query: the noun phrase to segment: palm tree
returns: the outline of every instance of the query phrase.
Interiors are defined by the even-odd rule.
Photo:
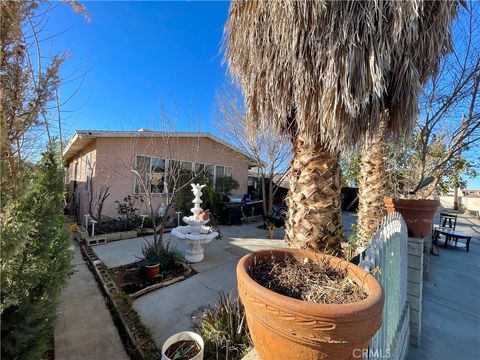
[[[357,228],[358,230],[356,247],[366,247],[371,241],[373,235],[380,224],[381,220],[386,213],[386,209],[383,205],[383,200],[386,193],[387,176],[385,172],[386,168],[386,144],[385,140],[387,135],[386,126],[386,121],[382,121],[378,129],[371,136],[367,136],[361,146],[361,150],[360,175],[358,183],[359,187],[359,200]],[[389,113],[385,112],[382,116],[387,117]]]
[[[243,89],[249,122],[249,130],[253,133],[259,128],[273,126],[290,135],[293,147],[293,156],[291,164],[290,191],[288,199],[289,217],[286,227],[286,239],[291,246],[340,253],[343,235],[340,208],[339,151],[349,148],[363,138],[369,129],[373,131],[379,127],[385,108],[389,111],[385,131],[399,134],[410,129],[417,112],[417,97],[421,87],[419,75],[435,66],[438,57],[449,48],[449,27],[456,10],[456,1],[408,1],[361,2],[351,1],[232,1],[225,30],[226,56],[230,71]]]

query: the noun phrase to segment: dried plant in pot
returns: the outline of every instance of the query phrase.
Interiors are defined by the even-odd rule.
[[[201,336],[193,332],[185,331],[173,335],[167,339],[162,347],[162,360],[203,360],[204,356],[204,343]]]
[[[254,252],[243,257],[237,265],[237,274],[239,295],[245,307],[247,322],[254,346],[262,360],[285,359],[351,359],[355,351],[361,353],[362,349],[366,349],[370,340],[381,325],[384,299],[383,289],[376,279],[370,274],[345,260],[324,254],[297,249],[273,249]],[[258,267],[268,265],[271,273],[277,271],[274,267],[283,262],[292,262],[300,270],[309,263],[311,267],[322,265],[326,273],[344,274],[333,281],[329,285],[337,281],[348,281],[356,290],[356,295],[363,294],[362,298],[352,301],[347,291],[343,300],[339,298],[333,303],[312,302],[292,297],[287,289],[283,289],[279,282],[274,290],[267,288],[272,281],[264,276],[258,276]],[[323,297],[323,289],[313,286],[309,291],[313,298]],[[300,283],[312,282],[311,272],[309,278],[301,279]]]
[[[420,182],[413,191],[409,191],[409,198],[396,198],[386,197],[384,201],[388,214],[396,211],[401,214],[407,226],[409,236],[414,237],[427,237],[430,235],[432,228],[434,215],[440,204],[439,200],[425,199],[416,199],[415,197],[418,191],[426,187],[432,183],[434,179],[433,177],[428,177]]]

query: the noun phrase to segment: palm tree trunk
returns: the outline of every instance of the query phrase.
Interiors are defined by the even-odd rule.
[[[384,204],[384,200],[386,185],[386,178],[385,174],[386,164],[385,144],[386,130],[386,126],[384,121],[382,121],[376,133],[369,139],[367,138],[362,146],[359,186],[359,198],[358,221],[357,225],[358,231],[358,241],[357,246],[367,246],[371,241],[374,233],[378,227],[386,211]]]
[[[293,155],[290,172],[290,189],[286,202],[289,209],[288,219],[286,223],[286,240],[291,247],[307,249],[341,255],[341,243],[343,239],[343,225],[340,204],[340,181],[339,154],[333,154],[321,144],[313,146],[308,146],[300,135],[292,138],[293,146]]]

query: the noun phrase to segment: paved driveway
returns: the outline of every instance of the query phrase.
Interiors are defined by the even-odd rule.
[[[466,252],[464,248],[458,248],[450,247],[446,249],[439,247],[440,256],[430,256],[430,266],[429,273],[424,277],[423,294],[422,329],[419,347],[410,346],[408,360],[432,359],[439,360],[450,360],[454,359],[471,360],[479,359],[480,349],[480,228],[480,221],[469,216],[459,215],[457,229],[469,233],[473,236],[470,245],[470,253]]]

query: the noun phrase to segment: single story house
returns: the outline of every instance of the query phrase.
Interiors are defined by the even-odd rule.
[[[248,170],[252,160],[248,155],[230,144],[206,132],[164,132],[141,129],[137,131],[121,131],[79,130],[74,133],[63,153],[63,160],[67,170],[68,201],[70,208],[74,208],[82,222],[89,209],[95,209],[95,205],[101,192],[108,187],[109,196],[104,202],[102,215],[114,218],[119,216],[117,209],[118,205],[115,201],[122,201],[126,196],[141,195],[143,191],[136,176],[132,168],[151,177],[151,191],[155,210],[164,205],[169,188],[169,170],[174,163],[193,172],[202,170],[212,176],[216,192],[223,192],[221,179],[230,176],[238,181],[240,187],[231,193],[242,196],[247,193],[248,181]],[[139,213],[147,214],[144,204]]]

